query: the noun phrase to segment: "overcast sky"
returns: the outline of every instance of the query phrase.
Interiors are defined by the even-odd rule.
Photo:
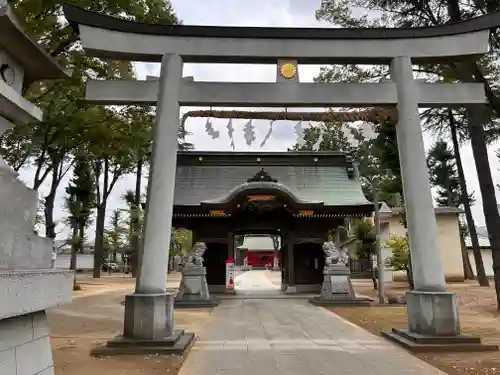
[[[173,7],[184,24],[189,25],[273,26],[302,27],[319,27],[330,26],[316,20],[314,14],[321,0],[254,0],[250,1],[232,0],[172,0]],[[194,76],[195,80],[216,81],[255,82],[272,82],[276,78],[276,66],[239,65],[185,64],[184,76]],[[252,146],[246,146],[242,130],[246,120],[237,120],[233,122],[235,130],[235,147],[237,151],[284,151],[295,143],[294,123],[282,121],[274,123],[272,136],[264,147],[260,149],[260,144],[268,129],[268,123],[264,121],[254,121],[257,140]],[[214,140],[205,133],[205,119],[187,119],[187,130],[192,133],[187,140],[195,145],[196,150],[231,150],[226,128],[227,120],[213,119],[213,127],[220,132],[220,138]],[[470,144],[461,149],[469,191],[476,191],[477,202],[473,209],[477,225],[484,225],[480,194]],[[134,176],[127,176],[118,182],[110,199],[108,207],[109,212],[116,208],[124,207],[120,197],[124,191],[134,187]],[[136,67],[138,78],[144,80],[146,75],[159,75],[159,65],[139,63]],[[318,74],[319,66],[300,66],[298,71],[301,81],[311,81]],[[493,145],[490,149],[490,162],[495,183],[500,182],[499,166],[495,154],[498,145]],[[62,183],[57,199],[56,219],[63,219],[66,215],[61,208],[64,196],[64,189],[68,182],[69,176]],[[32,171],[23,171],[20,178],[32,185]],[[61,224],[58,228],[60,240],[68,233]],[[431,137],[425,134],[426,148],[432,143]],[[40,190],[40,194],[46,194],[48,182]],[[194,108],[181,108],[183,112]]]

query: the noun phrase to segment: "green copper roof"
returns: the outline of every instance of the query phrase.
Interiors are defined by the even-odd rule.
[[[286,186],[300,198],[307,201],[321,201],[326,206],[353,206],[370,204],[363,195],[360,182],[356,172],[350,179],[346,168],[347,164],[345,154],[333,153],[206,153],[193,153],[179,153],[175,191],[175,205],[190,206],[197,206],[203,201],[217,200],[228,195],[231,190],[245,183],[262,169],[281,184]]]

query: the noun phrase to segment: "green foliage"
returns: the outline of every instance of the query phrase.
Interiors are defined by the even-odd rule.
[[[127,215],[126,220],[126,225],[128,229],[127,238],[126,253],[131,254],[135,252],[135,241],[136,237],[140,236],[141,227],[141,223],[143,218],[141,207],[136,205],[136,199],[134,190],[129,189],[123,193],[121,197],[123,202],[125,203],[127,207],[125,211]]]
[[[116,261],[116,254],[126,252],[126,237],[127,229],[124,227],[122,217],[122,210],[118,209],[114,209],[109,220],[109,228],[106,229],[104,233],[104,241],[106,244],[106,248],[108,255],[108,260]]]
[[[169,256],[171,258],[177,255],[180,255],[184,253],[188,253],[192,248],[192,231],[182,228],[178,229],[172,228]]]
[[[390,266],[393,270],[408,271],[409,267],[409,248],[408,237],[406,236],[390,235],[390,239],[383,246],[391,249],[392,253],[391,257],[387,259],[387,265]]]
[[[352,147],[342,128],[342,124],[326,123],[320,125],[323,131],[323,140],[320,144],[319,151],[333,151],[350,152],[357,166],[364,194],[370,200],[374,200],[373,186],[376,182],[378,189],[378,199],[385,202],[392,207],[400,203],[398,197],[402,195],[402,182],[400,172],[395,126],[393,122],[388,121],[383,123],[372,126],[377,135],[374,139],[367,139],[363,133],[358,128],[353,126],[349,128],[352,137],[357,143],[357,147]],[[320,128],[315,127],[305,129],[305,144],[300,146],[296,143],[290,151],[312,150],[320,135]],[[328,77],[322,76],[321,82],[327,81]]]
[[[45,116],[42,122],[15,127],[0,138],[0,154],[17,171],[26,166],[34,167],[33,189],[38,189],[48,178],[52,178],[50,195],[46,197],[45,214],[46,234],[52,236],[53,228],[53,204],[58,185],[75,160],[75,156],[82,153],[91,156],[96,185],[101,202],[112,188],[114,180],[130,170],[134,160],[140,157],[147,160],[149,153],[151,124],[155,113],[150,109],[130,108],[122,111],[88,104],[84,100],[86,79],[129,79],[135,76],[131,62],[103,60],[82,54],[77,35],[69,24],[61,20],[61,3],[56,1],[14,0],[9,2],[26,32],[54,57],[63,66],[72,71],[71,76],[62,80],[32,84],[26,91],[26,96],[44,110]],[[73,0],[68,2],[83,8],[118,17],[144,22],[161,23],[169,25],[178,23],[169,1],[149,0],[103,0],[99,1]],[[100,233],[103,229],[104,219],[99,220]],[[181,137],[185,137],[185,132],[180,130]]]
[[[309,127],[304,130],[304,136],[305,144],[303,145],[296,144],[288,151],[312,151],[320,136],[321,131],[323,131],[323,139],[319,146],[318,151],[336,151],[347,152],[351,150],[350,144],[342,129],[342,123],[323,123],[319,126],[315,127]]]
[[[182,228],[174,230],[173,235],[174,240],[172,245],[171,243],[171,250],[175,250],[170,254],[171,257],[177,254],[187,253],[187,252],[191,251],[192,247],[192,231]]]
[[[88,159],[83,155],[78,155],[73,168],[73,177],[66,188],[66,197],[65,202],[66,208],[69,214],[69,218],[70,225],[73,229],[77,237],[72,239],[79,251],[83,251],[84,232],[85,228],[89,226],[91,213],[95,205],[95,191],[93,181],[92,172],[89,165]]]
[[[500,2],[459,2],[451,0],[443,1],[412,2],[400,0],[396,1],[378,0],[322,0],[320,7],[316,12],[316,18],[341,27],[417,27],[436,26],[468,19],[492,12],[500,9]],[[498,116],[500,112],[500,97],[498,92],[499,72],[497,61],[499,53],[500,41],[498,30],[492,30],[490,37],[491,52],[479,61],[468,65],[469,74],[468,78],[484,84],[490,107],[493,111],[487,115],[487,119],[484,124],[487,140],[492,141],[500,135],[498,123]],[[366,81],[387,77],[387,68],[379,67],[374,68],[355,65],[343,67],[335,66],[323,70],[320,77],[334,78],[340,80],[362,79]],[[420,76],[425,75],[431,82],[456,82],[465,78],[460,73],[457,65],[441,65],[432,65],[418,66],[414,69]],[[427,127],[441,135],[446,134],[449,124],[446,114],[447,109],[426,109],[422,117]],[[465,117],[465,110],[454,111],[461,136],[464,140],[469,137],[469,131]],[[354,7],[357,11],[353,12]]]
[[[439,206],[449,206],[458,207],[463,203],[462,194],[460,187],[460,182],[456,166],[455,156],[451,148],[448,143],[442,140],[438,140],[429,151],[427,158],[427,162],[430,175],[430,183],[437,188],[438,196],[436,200]],[[472,194],[469,198],[469,204],[473,205],[474,199]]]
[[[358,221],[355,226],[353,233],[357,241],[357,246],[356,251],[358,258],[369,258],[375,251],[375,240],[376,238],[374,225],[370,219],[366,218]]]

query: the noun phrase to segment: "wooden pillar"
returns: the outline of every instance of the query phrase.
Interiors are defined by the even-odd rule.
[[[294,235],[292,231],[288,231],[287,236],[287,249],[288,271],[288,285],[291,286],[295,286],[295,282],[294,253]]]

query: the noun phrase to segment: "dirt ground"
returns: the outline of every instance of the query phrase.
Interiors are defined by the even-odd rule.
[[[484,342],[500,345],[500,316],[496,310],[495,292],[493,286],[489,288],[478,287],[475,282],[467,282],[448,285],[448,290],[456,292],[459,299],[461,325],[463,332],[469,333],[481,336]],[[419,354],[416,356],[452,375],[485,375],[500,374],[500,352],[486,352],[482,353],[457,353]],[[406,308],[401,306],[393,307],[331,308],[333,312],[379,336],[381,330],[389,330],[394,327],[406,328],[407,322]],[[354,281],[354,287],[357,293],[373,297],[377,296],[369,279],[368,281]],[[394,295],[403,295],[407,290],[406,283],[390,283],[386,288],[388,293]]]
[[[75,297],[72,303],[49,311],[48,318],[51,331],[51,339],[56,375],[86,375],[90,374],[109,375],[163,374],[167,373],[176,375],[184,359],[178,356],[149,355],[145,356],[126,356],[95,358],[89,355],[90,348],[97,343],[105,341],[121,332],[123,319],[123,307],[121,303],[124,299],[125,294],[133,291],[134,281],[131,277],[115,276],[106,276],[100,279],[94,280],[87,276],[79,276],[79,283],[82,287],[81,291],[74,292]],[[197,333],[210,318],[211,309],[201,309],[199,310],[181,310],[175,311],[175,326]],[[168,287],[176,287],[181,279],[176,274],[168,282]]]

